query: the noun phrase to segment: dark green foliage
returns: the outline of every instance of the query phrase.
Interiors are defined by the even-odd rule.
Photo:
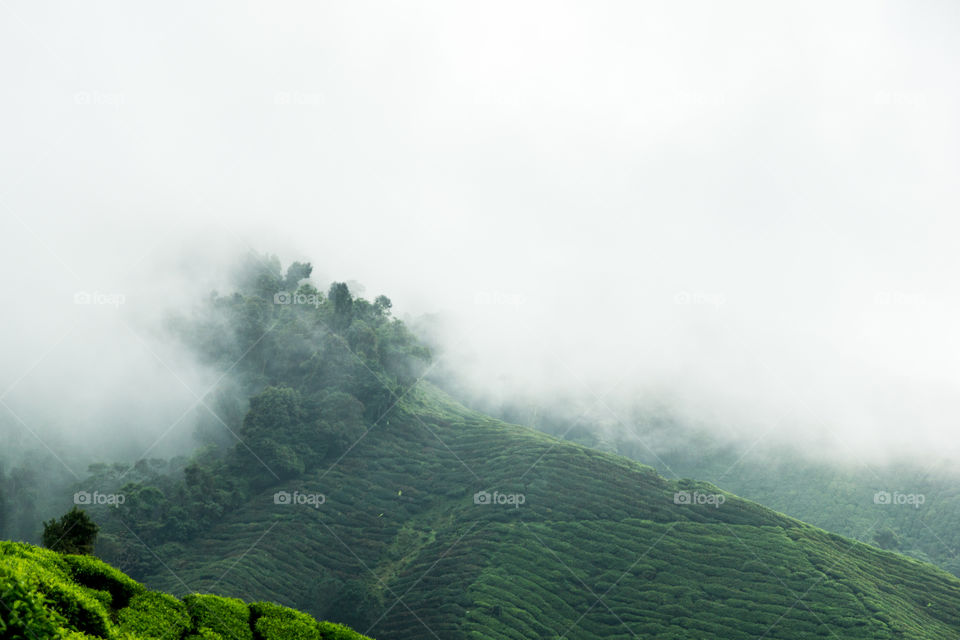
[[[92,554],[94,549],[99,528],[84,511],[75,507],[58,520],[54,519],[44,523],[43,543],[46,547],[58,552],[77,554]]]
[[[353,318],[353,309],[354,301],[346,284],[336,282],[331,285],[328,295],[329,300],[333,303],[334,321],[334,327],[340,330],[342,330],[348,327]]]
[[[307,434],[306,420],[299,393],[288,387],[267,387],[262,393],[250,399],[250,409],[245,418],[239,434],[242,442],[234,450],[234,458],[237,468],[255,474],[257,484],[270,484],[272,480],[281,480],[300,475],[305,469],[304,456],[301,447],[305,445],[304,438]],[[313,455],[311,451],[304,454],[308,456]]]
[[[376,297],[373,304],[376,312],[380,315],[387,315],[391,313],[392,305],[392,301],[387,296],[381,295]]]
[[[317,416],[314,425],[314,436],[320,444],[314,447],[338,456],[360,439],[366,430],[364,419],[364,407],[354,396],[338,391],[327,391],[320,394],[313,405],[313,414]]]
[[[109,593],[112,606],[117,609],[125,607],[134,595],[142,592],[145,588],[125,574],[99,559],[88,555],[64,555],[63,558],[74,580],[81,585],[88,588]]]
[[[275,434],[279,437],[286,439],[291,437],[298,425],[302,423],[304,418],[299,394],[296,390],[286,387],[269,387],[260,394],[250,399],[250,409],[244,419],[242,435],[253,437],[259,434]]]
[[[327,609],[329,619],[350,627],[366,629],[377,620],[384,605],[364,582],[357,580],[348,580],[341,586],[338,596],[332,601]]]
[[[383,428],[389,423],[386,414],[418,379],[431,355],[400,322],[390,316],[391,301],[382,295],[373,303],[352,295],[345,283],[334,283],[327,298],[306,280],[312,268],[306,263],[292,265],[283,278],[278,260],[269,256],[251,256],[239,273],[240,291],[226,296],[212,296],[201,320],[181,319],[173,324],[184,340],[210,364],[228,370],[230,375],[209,398],[212,411],[202,423],[202,438],[211,445],[174,472],[155,473],[149,464],[126,475],[131,481],[121,487],[112,486],[109,478],[102,479],[107,489],[123,492],[127,501],[103,520],[107,530],[104,552],[139,575],[148,575],[159,568],[158,560],[143,547],[155,548],[170,542],[188,542],[261,491],[326,468],[363,438],[370,427]]]
[[[293,262],[288,268],[284,279],[283,288],[287,291],[295,291],[300,281],[309,278],[312,272],[312,265],[309,263]]]

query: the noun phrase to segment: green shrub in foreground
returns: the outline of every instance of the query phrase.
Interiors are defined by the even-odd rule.
[[[317,623],[320,633],[320,637],[324,640],[362,640],[368,637],[344,625],[325,621],[321,621]]]
[[[14,576],[42,596],[47,610],[63,618],[62,625],[88,634],[103,637],[112,637],[114,630],[109,614],[112,598],[109,592],[85,587],[75,582],[62,555],[55,552],[23,543],[2,542],[0,546],[0,569],[5,569],[6,573]]]
[[[147,591],[133,597],[126,608],[120,610],[118,616],[121,630],[145,638],[163,638],[178,639],[191,628],[191,621],[185,605],[172,596],[163,593]]]
[[[57,630],[66,620],[48,608],[46,598],[36,590],[36,586],[19,577],[15,573],[0,566],[0,638],[15,640],[36,640],[56,637]]]
[[[267,602],[257,602],[249,605],[255,619],[254,628],[259,637],[265,640],[362,640],[367,637],[344,625],[323,621],[318,622],[310,616],[296,610]]]
[[[316,622],[312,617],[292,609],[264,602],[249,607],[241,600],[211,595],[191,594],[180,600],[163,592],[150,591],[118,570],[93,557],[64,555],[27,544],[0,541],[0,640],[255,640],[251,625],[257,625],[256,640],[365,640],[363,636],[343,626]]]
[[[255,617],[254,630],[264,640],[321,640],[322,638],[316,622],[312,617],[297,611],[271,603],[263,602],[256,602],[249,606]]]
[[[238,599],[212,595],[196,594],[189,594],[183,599],[191,616],[194,627],[201,630],[205,628],[218,634],[225,640],[253,640],[253,635],[249,624],[250,612],[246,604]]]
[[[112,606],[117,609],[124,608],[133,596],[146,590],[143,586],[115,568],[95,557],[87,555],[64,555],[63,558],[73,578],[82,585],[89,588],[109,592],[112,597]]]
[[[39,590],[47,596],[51,603],[52,607],[65,617],[69,627],[90,635],[106,638],[113,636],[113,626],[110,620],[107,606],[97,597],[96,592],[65,581],[47,582],[40,585]]]

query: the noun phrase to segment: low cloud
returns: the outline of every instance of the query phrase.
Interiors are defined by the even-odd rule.
[[[958,390],[957,207],[957,15],[947,3],[920,11],[869,2],[784,8],[762,3],[726,5],[563,7],[554,3],[392,6],[358,3],[340,6],[252,4],[247,12],[213,5],[133,9],[120,3],[96,15],[79,5],[51,13],[24,3],[0,28],[0,53],[9,97],[4,101],[0,245],[5,297],[0,416],[5,441],[56,450],[88,443],[105,455],[145,451],[217,378],[169,339],[163,318],[228,285],[227,264],[250,248],[313,263],[318,285],[351,280],[393,298],[395,312],[421,325],[445,356],[442,364],[468,397],[492,406],[516,402],[585,414],[607,434],[632,431],[642,407],[661,407],[679,420],[748,443],[767,438],[853,459],[899,452],[954,454],[952,414]],[[176,427],[150,453],[189,448],[190,430]]]

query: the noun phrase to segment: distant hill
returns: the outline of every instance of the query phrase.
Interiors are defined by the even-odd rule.
[[[621,409],[632,432],[599,426],[612,412],[594,418],[573,407],[543,407],[530,398],[486,409],[503,420],[526,421],[540,430],[589,447],[616,453],[653,467],[667,478],[691,477],[716,484],[726,490],[832,532],[930,562],[960,577],[960,473],[953,462],[933,457],[901,456],[882,461],[857,457],[855,452],[846,460],[828,456],[815,457],[814,450],[787,446],[763,439],[734,443],[704,426],[695,429],[663,409],[641,407]]]
[[[317,621],[303,613],[268,602],[245,603],[236,599],[207,594],[189,594],[181,600],[164,593],[150,590],[104,562],[89,556],[60,554],[23,543],[0,542],[0,638],[15,640],[42,640],[56,638],[67,640],[98,639],[137,640],[141,639],[196,640],[363,640],[363,636],[341,625]]]
[[[960,580],[934,566],[834,535],[699,481],[666,481],[650,467],[471,411],[422,378],[434,363],[433,357],[392,314],[389,298],[359,299],[341,282],[322,293],[309,284],[310,265],[295,263],[284,273],[275,259],[258,257],[248,264],[236,293],[212,297],[204,311],[176,322],[184,341],[225,374],[221,384],[202,398],[207,417],[199,432],[208,445],[191,459],[92,466],[90,479],[75,487],[103,529],[98,554],[153,589],[179,594],[214,591],[245,600],[273,600],[382,639],[553,638],[747,639],[752,638],[960,638]],[[97,496],[124,496],[113,507]]]
[[[802,453],[779,447],[736,447],[698,437],[699,447],[685,450],[660,450],[654,455],[639,443],[621,442],[617,450],[634,459],[655,466],[663,473],[691,475],[825,529],[936,564],[955,575],[960,575],[960,476],[956,469],[933,461],[906,461],[886,463],[868,463],[853,461],[847,465],[814,460]]]

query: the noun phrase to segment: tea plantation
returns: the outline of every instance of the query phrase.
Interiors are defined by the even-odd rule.
[[[316,620],[300,612],[267,602],[245,603],[236,599],[197,593],[179,599],[164,593],[150,590],[104,562],[89,556],[60,554],[24,543],[0,542],[0,638],[13,640],[84,639],[135,640],[139,639],[182,640],[362,640],[363,636],[344,626]]]
[[[489,419],[457,405],[431,386],[422,383],[392,415],[389,428],[369,435],[340,463],[281,485],[286,491],[324,494],[323,505],[275,504],[273,487],[254,497],[188,547],[169,545],[157,551],[165,564],[144,578],[148,584],[175,592],[203,589],[212,584],[232,596],[256,600],[264,595],[335,620],[353,605],[348,618],[360,631],[381,638],[819,638],[960,638],[960,580],[932,566],[828,533],[698,482],[669,482],[642,465]],[[475,504],[475,491],[523,494],[523,504]],[[724,496],[712,505],[676,496]]]

